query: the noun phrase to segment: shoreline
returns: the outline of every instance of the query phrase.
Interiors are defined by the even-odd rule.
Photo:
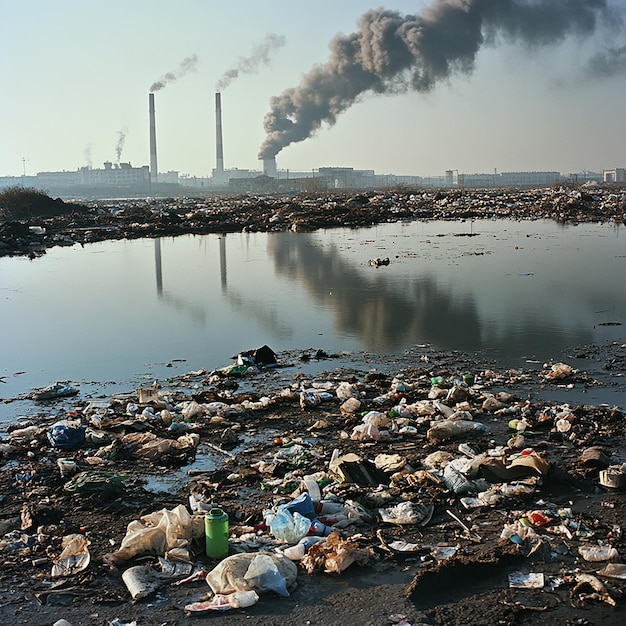
[[[620,225],[626,223],[626,198],[623,188],[617,186],[561,187],[521,190],[495,189],[338,192],[281,196],[222,196],[131,199],[117,200],[92,200],[81,203],[67,202],[58,216],[0,223],[0,256],[28,256],[33,259],[55,246],[84,245],[97,241],[197,234],[244,232],[304,232],[341,227],[364,227],[387,222],[426,220],[446,220],[501,219],[528,220],[548,219],[563,223],[608,222]]]

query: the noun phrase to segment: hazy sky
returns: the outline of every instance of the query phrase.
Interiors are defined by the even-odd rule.
[[[337,123],[330,125],[322,113],[311,137],[285,146],[277,155],[278,168],[298,171],[327,166],[346,166],[386,173],[442,176],[446,168],[465,173],[528,170],[555,170],[566,173],[626,166],[626,32],[621,26],[626,3],[621,0],[545,0],[546,5],[585,5],[598,20],[587,31],[576,24],[560,38],[542,30],[541,24],[508,24],[508,34],[528,26],[532,34],[512,42],[496,28],[476,47],[473,66],[452,66],[450,75],[430,71],[431,85],[416,88],[411,64],[390,78],[384,55],[372,61],[386,78],[372,89],[365,82],[361,93],[350,92],[354,83],[329,70],[330,43],[337,34],[345,39],[359,29],[359,19],[366,11],[384,9],[404,16],[433,14],[434,8],[462,4],[463,0],[369,2],[365,0],[319,0],[312,2],[277,0],[106,0],[0,0],[0,175],[31,175],[41,171],[73,170],[88,164],[100,168],[105,160],[131,162],[133,166],[149,165],[148,93],[155,82],[173,75],[155,94],[159,170],[199,176],[209,175],[215,164],[214,92],[221,84],[225,168],[259,168],[258,153],[266,137],[263,123],[273,97],[300,86],[315,77],[331,74],[342,87],[339,99],[327,95]],[[460,39],[453,30],[440,30],[455,50]],[[436,57],[430,70],[437,69],[436,42],[418,44]],[[618,11],[606,22],[599,8],[604,4]],[[326,106],[312,99],[301,110]],[[516,4],[534,4],[539,0],[516,0]],[[187,73],[180,69],[187,59]],[[508,6],[514,0],[498,0]]]

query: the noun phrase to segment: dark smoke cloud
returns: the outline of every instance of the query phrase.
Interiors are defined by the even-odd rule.
[[[259,44],[255,46],[249,57],[240,57],[234,67],[227,70],[216,84],[216,91],[222,91],[227,87],[241,74],[252,74],[257,72],[262,65],[268,65],[270,61],[270,52],[284,45],[286,40],[282,35],[270,34]]]
[[[312,67],[299,84],[270,99],[270,110],[263,119],[266,136],[259,153],[259,159],[270,159],[290,143],[302,141],[315,133],[323,123],[333,126],[338,116],[367,93],[399,93],[411,90],[426,92],[439,82],[459,73],[469,73],[473,70],[477,53],[482,45],[495,45],[501,41],[520,42],[532,47],[555,44],[568,37],[593,35],[603,20],[607,25],[614,16],[607,0],[436,0],[419,15],[404,16],[395,11],[380,9],[367,11],[359,20],[357,33],[335,36],[330,45],[330,58],[325,64]]]
[[[172,82],[183,76],[189,72],[195,70],[197,65],[198,59],[196,53],[183,59],[179,65],[178,69],[167,73],[158,81],[152,84],[150,88],[151,93],[158,91],[164,88],[167,84]]]
[[[125,128],[118,131],[118,138],[115,149],[117,158],[116,163],[120,163],[122,151],[125,144],[127,129]]]
[[[609,48],[605,51],[597,53],[589,61],[587,68],[587,73],[589,76],[602,77],[608,77],[620,74],[626,74],[626,45],[615,48]]]

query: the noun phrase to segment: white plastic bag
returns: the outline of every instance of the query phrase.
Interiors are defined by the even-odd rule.
[[[287,589],[285,577],[279,571],[277,566],[269,555],[258,554],[251,562],[244,576],[255,588],[273,591],[283,597],[289,597],[289,593]]]

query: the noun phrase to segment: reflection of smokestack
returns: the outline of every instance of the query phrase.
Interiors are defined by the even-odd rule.
[[[149,93],[149,107],[150,129],[150,164],[151,182],[155,183],[158,182],[157,152],[156,147],[156,131],[155,112],[154,93]]]
[[[220,268],[220,273],[222,290],[225,294],[227,287],[227,281],[226,258],[226,249],[225,244],[226,234],[220,237],[219,242]]]
[[[274,178],[278,177],[277,176],[277,168],[275,156],[270,158],[263,159],[263,172],[266,176]]]
[[[162,296],[163,294],[162,266],[161,247],[161,241],[159,237],[154,239],[155,262],[156,282],[157,291],[157,295]]]
[[[215,92],[216,132],[216,170],[219,174],[224,172],[223,148],[222,133],[221,101],[221,96],[220,92]]]

